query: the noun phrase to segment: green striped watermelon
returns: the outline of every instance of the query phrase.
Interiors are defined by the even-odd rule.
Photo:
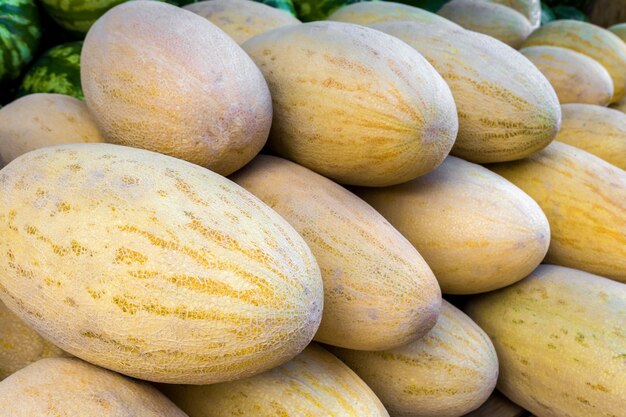
[[[93,23],[102,15],[111,8],[127,0],[41,0],[41,2],[48,13],[60,26],[76,36],[83,38]]]
[[[0,0],[0,85],[4,89],[7,83],[18,78],[22,70],[32,59],[41,38],[41,27],[37,7],[33,0]]]
[[[83,41],[78,41],[62,44],[52,48],[43,54],[26,74],[18,91],[18,96],[34,93],[54,93],[63,94],[75,97],[79,99],[84,99],[80,78],[80,57]]]
[[[305,22],[321,20],[325,20],[332,13],[343,6],[364,1],[378,1],[376,0],[293,0],[297,16],[301,21]]]

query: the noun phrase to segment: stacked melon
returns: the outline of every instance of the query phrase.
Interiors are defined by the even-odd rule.
[[[489,35],[469,31],[445,18],[414,7],[388,2],[321,2],[315,7],[295,1],[297,11],[310,10],[309,20],[330,15],[327,20],[303,23],[281,10],[247,0],[213,0],[178,7],[161,2],[139,0],[114,6],[90,25],[80,53],[80,68],[70,49],[49,54],[46,59],[64,59],[79,68],[84,101],[62,94],[27,93],[0,111],[0,235],[0,407],[11,416],[53,415],[216,416],[442,416],[483,415],[504,400],[493,388],[537,416],[619,416],[626,407],[626,182],[623,113],[603,107],[620,100],[626,91],[619,70],[624,50],[609,31],[585,26],[602,51],[576,50],[577,42],[561,40],[588,33],[558,22],[533,32],[521,53]],[[491,9],[516,18],[529,33],[538,25],[537,2],[456,0],[446,8]],[[34,66],[27,86],[35,86],[45,73]],[[560,68],[571,68],[573,77],[556,77]],[[558,66],[545,53],[560,57]]]

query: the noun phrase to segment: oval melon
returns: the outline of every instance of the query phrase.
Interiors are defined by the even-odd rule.
[[[436,322],[441,302],[441,294],[437,282],[428,265],[408,241],[371,207],[353,194],[320,175],[286,160],[270,156],[260,155],[249,165],[231,177],[235,182],[258,197],[284,217],[304,238],[319,264],[324,282],[324,309],[322,321],[315,339],[323,343],[360,350],[383,350],[406,344],[426,334]]]
[[[0,381],[23,368],[42,358],[62,356],[67,356],[64,352],[43,338],[14,314],[0,301]]]
[[[14,101],[0,109],[0,167],[4,166],[19,156],[30,151],[44,147],[60,144],[88,142],[104,142],[104,139],[98,129],[84,102],[72,97],[58,94],[42,94],[28,95]]]
[[[520,52],[534,64],[546,77],[553,87],[561,104],[576,103],[581,103],[605,106],[609,104],[613,95],[613,82],[611,77],[604,67],[592,58],[566,48],[547,46],[534,46],[521,49]]]
[[[3,415],[14,417],[53,416],[76,417],[82,416],[185,417],[187,416],[161,393],[146,383],[133,380],[76,359],[64,358],[50,358],[41,360],[23,369],[0,383],[0,405]]]
[[[369,203],[384,216],[414,245],[434,272],[444,293],[459,294],[469,294],[489,291],[509,285],[528,275],[542,260],[548,250],[550,231],[547,219],[539,207],[529,196],[501,177],[478,165],[453,157],[448,157],[438,169],[431,173],[407,183],[380,189],[359,189],[355,192]]]
[[[517,11],[526,17],[530,23],[533,30],[540,26],[541,20],[541,0],[486,0],[492,3],[497,3],[511,8]]]
[[[554,138],[560,125],[561,114],[557,96],[548,81],[535,66],[520,54],[499,41],[478,33],[412,22],[375,23],[371,27],[399,38],[419,51],[435,68],[449,85],[456,102],[459,120],[459,134],[452,150],[453,154],[470,161],[480,163],[508,161],[527,157],[548,145]]]
[[[621,281],[626,283],[626,188],[626,172],[603,160],[587,152],[563,143],[554,141],[549,147],[525,160],[489,165],[490,169],[512,182],[532,197],[539,205],[547,216],[551,231],[551,239],[546,262],[579,269]]]
[[[360,2],[344,6],[327,18],[329,20],[366,25],[382,22],[395,21],[414,21],[422,23],[432,23],[453,28],[462,29],[457,24],[436,14],[420,8],[404,4],[384,1],[386,2]]]
[[[462,312],[444,300],[437,325],[425,337],[407,345],[395,349],[378,352],[361,351],[331,348],[334,353],[351,368],[369,385],[394,417],[457,417],[476,409],[487,399],[495,387],[498,374],[498,362],[493,345],[485,333]]]
[[[614,85],[614,94],[611,101],[616,102],[626,95],[626,73],[624,69],[626,65],[626,44],[614,34],[607,30],[589,23],[572,20],[559,20],[549,23],[533,32],[523,45],[525,47],[543,45],[562,47],[587,55],[603,65],[612,77]]]
[[[611,26],[607,29],[616,35],[625,42],[626,42],[626,23],[622,23]]]
[[[626,171],[626,114],[616,110],[599,106],[580,104],[568,104],[562,106],[563,123],[556,140],[571,145],[589,152]]]
[[[271,99],[267,85],[261,73],[251,60],[231,38],[209,21],[193,13],[168,4],[143,0],[124,3],[111,9],[94,24],[86,37],[81,56],[81,80],[87,104],[108,142],[159,152],[203,166],[223,175],[230,174],[250,161],[260,150],[266,142],[272,119]]]
[[[0,299],[26,322],[60,348],[87,361],[130,376],[158,382],[204,384],[245,377],[278,366],[295,356],[311,341],[320,323],[323,299],[320,271],[307,245],[285,220],[247,191],[215,173],[180,160],[147,151],[107,144],[85,144],[50,147],[25,154],[0,171],[0,280]]]
[[[269,144],[278,154],[339,182],[354,185],[382,186],[405,182],[430,171],[440,164],[448,153],[456,137],[458,125],[454,100],[444,80],[420,54],[401,41],[378,31],[352,24],[336,22],[316,22],[281,28],[258,35],[242,45],[266,76],[272,95],[275,111]]]
[[[300,21],[288,13],[264,4],[249,0],[212,0],[210,1],[203,1],[185,6],[184,9],[191,11],[207,19],[225,32],[239,44],[261,33],[280,27],[300,23]]]
[[[445,4],[438,12],[439,15],[456,23],[466,29],[484,34],[493,37],[514,48],[519,48],[532,31],[533,27],[526,17],[514,9],[496,3],[492,3],[480,0],[454,0]]]
[[[319,346],[312,344],[290,362],[262,374],[242,380],[225,383],[202,386],[162,386],[163,391],[183,410],[191,417],[256,416],[341,416],[382,417],[389,416],[380,401],[367,385],[342,362]]]
[[[626,315],[626,286],[601,277],[572,269],[550,265],[542,265],[527,278],[510,287],[470,299],[465,308],[467,313],[492,338],[500,363],[498,389],[515,402],[541,417],[583,416],[596,417],[621,416],[626,408],[626,351],[624,341],[624,319]]]

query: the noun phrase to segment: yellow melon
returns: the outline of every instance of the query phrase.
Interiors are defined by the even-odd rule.
[[[30,151],[47,146],[70,143],[93,142],[103,142],[104,140],[97,128],[84,102],[72,97],[58,94],[30,94],[12,102],[0,110],[0,168],[19,156]]]
[[[393,21],[413,21],[421,23],[430,23],[453,28],[462,29],[457,24],[436,14],[423,9],[405,4],[390,2],[358,2],[342,7],[328,17],[328,20],[364,25],[368,25],[373,23]]]
[[[416,51],[398,39],[375,30],[352,24],[326,21],[285,27],[261,34],[244,43],[243,48],[249,53],[266,77],[271,90],[275,113],[269,144],[278,154],[339,182],[354,185],[381,186],[405,182],[432,170],[441,163],[454,143],[458,126],[454,100],[446,83],[430,64]]]
[[[462,312],[450,304],[444,301],[439,319],[435,327],[423,338],[400,348],[378,352],[372,352],[330,348],[332,352],[348,365],[368,384],[381,400],[392,416],[411,417],[457,417],[476,409],[487,399],[495,387],[498,374],[498,362],[493,345],[485,333]]]
[[[107,144],[82,144],[50,147],[25,154],[0,171],[0,273],[0,299],[33,328],[62,349],[85,360],[133,377],[160,382],[203,384],[245,377],[275,367],[295,356],[310,342],[320,323],[323,299],[320,271],[306,243],[284,219],[251,194],[230,181],[210,171],[184,161],[143,150]]]
[[[81,53],[81,80],[87,104],[97,124],[109,142],[156,151],[201,165],[223,175],[230,174],[250,161],[265,144],[271,124],[272,114],[271,99],[267,85],[260,71],[240,47],[225,33],[206,19],[186,10],[160,2],[139,0],[121,4],[108,11],[89,30]]]
[[[419,51],[435,68],[449,85],[457,106],[459,122],[459,134],[452,150],[452,154],[476,163],[499,162],[524,158],[542,149],[552,141],[559,129],[561,117],[558,99],[549,82],[534,65],[516,51],[494,39],[478,33],[413,22],[374,23],[371,27],[399,38]]]
[[[178,408],[160,392],[146,383],[132,380],[115,373],[84,362],[78,359],[62,358],[50,358],[41,360],[17,372],[0,383],[0,408],[3,416],[20,417],[47,416],[80,417],[85,416],[186,417],[185,413]]]
[[[532,46],[520,50],[546,77],[550,82],[558,96],[560,103],[564,104],[571,103],[581,103],[605,106],[609,104],[613,96],[613,81],[606,69],[595,60],[583,54],[565,48],[549,46]]]
[[[225,32],[239,44],[263,32],[287,25],[298,24],[301,22],[291,15],[281,10],[250,0],[211,0],[188,4],[182,8],[195,13],[207,19]]]
[[[492,338],[500,363],[498,389],[515,402],[541,417],[581,416],[590,417],[621,417],[626,409],[626,356],[624,328],[626,313],[626,286],[602,277],[568,268],[543,264],[527,278],[510,287],[470,299],[465,308],[470,317]]]
[[[546,258],[547,262],[578,269],[626,282],[626,198],[626,171],[619,168],[587,152],[563,143],[555,141],[549,147],[525,160],[506,163],[489,165],[490,169],[512,182],[532,197],[539,205],[546,215],[550,224],[551,236],[550,247]]]
[[[626,65],[626,44],[619,37],[607,30],[589,23],[571,20],[558,20],[549,23],[533,32],[523,45],[523,47],[545,45],[567,48],[591,57],[604,66],[611,76],[614,84],[614,94],[611,101],[616,102],[626,95],[626,73],[624,69]]]
[[[453,0],[444,5],[438,12],[439,15],[456,23],[466,29],[484,34],[493,37],[514,48],[519,48],[532,31],[533,27],[527,18],[516,10],[497,3],[493,3],[480,0]]]
[[[183,410],[191,417],[262,416],[333,416],[388,417],[389,415],[379,400],[369,387],[342,362],[319,346],[310,345],[302,353],[286,364],[259,375],[238,381],[202,386],[162,386],[163,391]]]
[[[537,204],[525,193],[501,177],[478,165],[453,157],[448,157],[438,169],[431,173],[407,183],[385,188],[357,189],[356,193],[363,198],[391,222],[417,249],[435,273],[443,292],[455,294],[469,294],[489,291],[509,285],[525,277],[541,262],[548,250],[550,231],[547,219]]]
[[[260,155],[249,165],[231,177],[234,181],[259,198],[283,216],[303,237],[311,249],[320,267],[324,284],[324,309],[322,322],[314,339],[328,344],[362,350],[383,350],[406,344],[426,334],[436,322],[441,302],[441,293],[435,278],[425,261],[406,239],[369,205],[342,187],[314,172],[286,160],[270,156]]]
[[[563,121],[561,129],[555,140],[577,147],[595,155],[626,171],[626,115],[620,111],[599,106],[580,104],[568,104],[562,106]]]

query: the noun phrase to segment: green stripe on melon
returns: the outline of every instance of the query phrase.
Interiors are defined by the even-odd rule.
[[[38,12],[37,8],[33,0],[0,0],[0,84],[4,84],[19,77],[22,70],[32,59],[41,37],[41,30]]]
[[[62,27],[77,36],[83,37],[95,21],[103,14],[111,8],[125,1],[126,0],[41,0],[42,4],[50,16]]]
[[[43,54],[26,74],[18,91],[18,96],[21,96],[34,93],[54,93],[67,95],[80,99],[84,99],[80,78],[80,57],[83,41],[76,41],[62,44],[54,47]]]
[[[304,22],[324,20],[334,12],[340,8],[347,5],[364,1],[378,1],[376,0],[292,0],[295,7],[297,17]]]

